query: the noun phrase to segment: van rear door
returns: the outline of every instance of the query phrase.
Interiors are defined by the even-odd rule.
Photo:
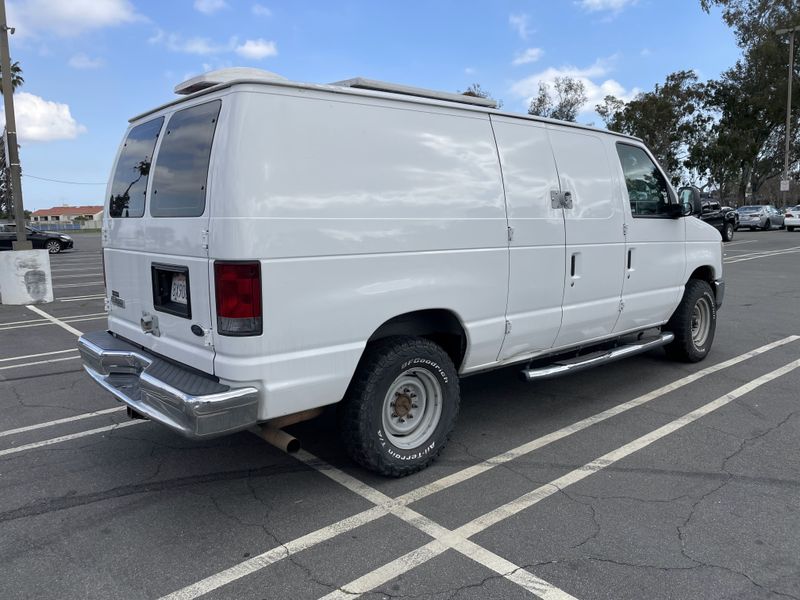
[[[111,331],[158,354],[208,373],[213,373],[212,323],[208,250],[209,202],[209,168],[213,140],[221,107],[221,100],[212,100],[178,110],[169,115],[147,121],[132,128],[120,153],[112,182],[107,209],[107,233],[104,252],[107,289],[110,303],[109,324]]]

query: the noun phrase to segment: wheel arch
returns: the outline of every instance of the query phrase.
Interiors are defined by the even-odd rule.
[[[467,352],[469,341],[466,329],[458,315],[451,310],[439,308],[413,311],[392,317],[379,326],[367,341],[367,348],[372,343],[385,338],[396,336],[414,336],[429,339],[441,346],[450,357],[457,370],[460,370]]]

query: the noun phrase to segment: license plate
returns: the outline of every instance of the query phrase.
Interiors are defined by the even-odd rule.
[[[181,273],[176,273],[172,275],[172,280],[170,296],[170,301],[180,304],[187,305],[187,279],[185,274]]]

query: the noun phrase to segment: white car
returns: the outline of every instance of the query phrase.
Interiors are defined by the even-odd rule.
[[[114,164],[103,220],[103,247],[109,313],[107,330],[83,335],[79,344],[88,374],[128,406],[132,416],[143,415],[191,438],[207,438],[258,426],[267,430],[316,415],[323,406],[339,403],[341,436],[348,453],[360,464],[385,475],[402,476],[425,467],[440,453],[453,427],[459,407],[459,377],[517,363],[529,381],[574,371],[661,346],[679,360],[698,361],[709,353],[724,292],[720,233],[679,204],[664,172],[640,140],[598,129],[500,111],[484,99],[361,79],[326,85],[295,83],[265,72],[234,69],[206,74],[178,86],[179,99],[133,118]]]
[[[784,215],[784,223],[787,231],[792,232],[796,227],[800,228],[800,205],[796,205],[787,209]]]

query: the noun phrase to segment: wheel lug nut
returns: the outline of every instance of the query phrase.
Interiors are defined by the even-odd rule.
[[[397,414],[393,412],[391,415],[392,418],[396,418],[398,416]]]
[[[414,403],[412,403],[411,408],[414,409],[418,408],[418,405]]]
[[[405,421],[405,419],[401,418],[399,420],[400,423],[404,423]]]
[[[414,417],[414,415],[410,413],[407,416],[408,419],[413,419]]]

